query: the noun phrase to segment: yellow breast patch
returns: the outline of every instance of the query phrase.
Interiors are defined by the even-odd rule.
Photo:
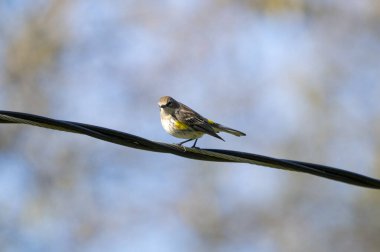
[[[185,124],[181,122],[177,121],[175,121],[174,124],[177,129],[181,130],[185,130],[189,128],[190,127]]]

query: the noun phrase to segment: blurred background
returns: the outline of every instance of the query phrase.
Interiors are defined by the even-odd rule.
[[[246,137],[238,138],[224,134],[225,142],[206,136],[197,142],[200,147],[238,150],[276,157],[324,164],[380,178],[380,2],[375,0],[254,0],[250,1],[212,0],[112,1],[64,0],[0,0],[0,108],[108,127],[158,141],[173,143],[179,141],[163,131],[159,118],[158,99],[164,95],[170,95],[212,119],[247,133]],[[380,195],[378,191],[356,187],[308,175],[243,164],[224,164],[191,160],[167,154],[150,153],[111,144],[84,136],[27,126],[1,125],[0,134],[0,251],[300,251],[378,251],[380,244]]]

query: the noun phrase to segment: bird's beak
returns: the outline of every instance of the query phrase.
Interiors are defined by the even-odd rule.
[[[167,106],[163,105],[158,104],[160,108],[165,108]]]

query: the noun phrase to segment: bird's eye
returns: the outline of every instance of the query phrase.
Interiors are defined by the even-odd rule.
[[[166,105],[169,107],[173,104],[172,103],[170,100]]]

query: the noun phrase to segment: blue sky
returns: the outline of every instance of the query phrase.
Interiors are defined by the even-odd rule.
[[[380,86],[379,57],[379,34],[371,20],[378,20],[371,1],[304,1],[311,9],[291,8],[268,9],[230,1],[84,1],[4,1],[0,3],[0,72],[0,104],[3,110],[21,111],[112,128],[158,141],[173,143],[179,141],[165,133],[160,124],[157,102],[160,96],[170,95],[214,120],[247,133],[245,138],[223,135],[225,142],[207,136],[198,141],[200,147],[231,149],[290,159],[326,164],[373,176],[378,176]],[[223,164],[190,160],[170,155],[145,152],[101,142],[87,137],[26,126],[4,126],[1,131],[0,152],[0,205],[3,210],[0,217],[1,247],[4,251],[193,251],[342,251],[348,249],[366,251],[368,242],[365,235],[351,241],[358,233],[374,235],[380,224],[375,222],[379,197],[369,191],[315,177],[242,164]],[[299,243],[300,233],[303,237],[304,243]]]

